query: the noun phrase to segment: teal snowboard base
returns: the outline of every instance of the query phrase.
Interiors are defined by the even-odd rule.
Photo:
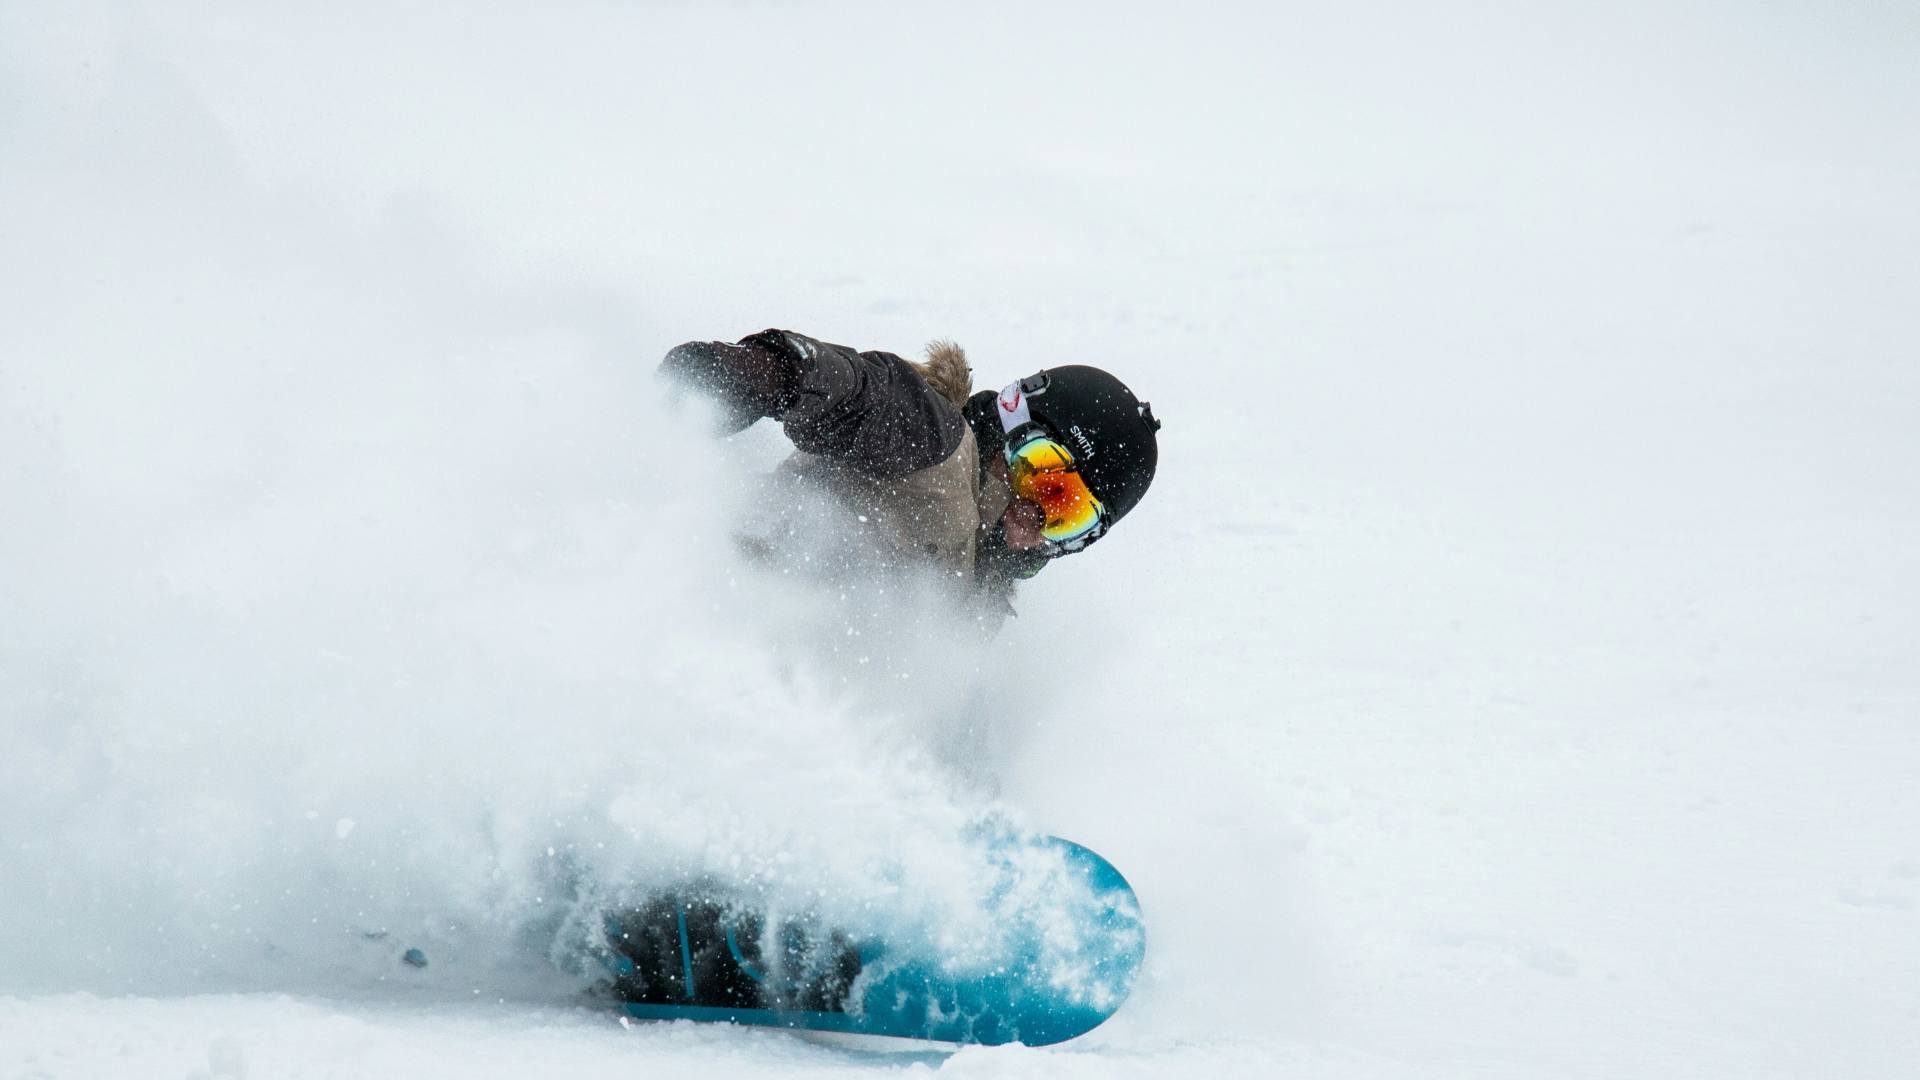
[[[965,1044],[1052,1044],[1086,1033],[1111,1016],[1125,1000],[1144,958],[1145,931],[1134,892],[1113,865],[1084,847],[1051,836],[1001,839],[988,848],[990,895],[983,906],[991,929],[980,939],[936,945],[925,928],[854,937],[807,917],[771,917],[749,904],[706,889],[664,895],[609,921],[607,965],[614,975],[613,991],[627,1015],[640,1019],[708,1021]]]

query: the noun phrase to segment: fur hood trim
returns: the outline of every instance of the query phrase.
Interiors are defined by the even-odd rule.
[[[926,362],[913,365],[931,387],[958,408],[964,408],[971,394],[971,370],[964,352],[956,343],[939,338],[928,345]]]

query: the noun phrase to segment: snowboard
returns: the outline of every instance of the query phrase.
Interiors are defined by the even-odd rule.
[[[961,1044],[1054,1044],[1088,1032],[1114,1014],[1124,1001],[1144,960],[1145,934],[1137,899],[1123,876],[1106,860],[1084,847],[1052,836],[1003,837],[987,845],[982,925],[964,927],[961,937],[907,921],[892,930],[852,934],[810,914],[771,911],[720,887],[689,887],[665,893],[607,920],[605,964],[613,975],[612,991],[626,1015],[639,1019],[719,1022]]]

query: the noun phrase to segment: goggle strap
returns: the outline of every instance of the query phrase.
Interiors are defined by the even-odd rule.
[[[997,404],[997,412],[1005,434],[1010,435],[1022,428],[1034,423],[1029,406],[1023,379],[1007,385],[1000,393]]]

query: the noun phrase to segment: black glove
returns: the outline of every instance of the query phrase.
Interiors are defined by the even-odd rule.
[[[718,342],[687,342],[672,349],[663,360],[658,371],[680,386],[691,387],[713,398],[721,406],[723,435],[738,432],[762,417],[779,415],[793,404],[800,375],[793,359],[785,353],[756,339],[737,344]]]

